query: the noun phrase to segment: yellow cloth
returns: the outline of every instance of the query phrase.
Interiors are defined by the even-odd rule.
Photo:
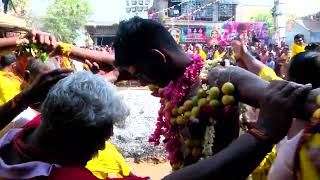
[[[310,138],[307,142],[307,144],[303,145],[299,153],[300,160],[300,164],[301,172],[300,170],[301,179],[304,180],[311,180],[320,179],[320,172],[317,172],[316,168],[314,166],[309,158],[308,151],[309,148],[319,148],[320,146],[320,134],[318,133],[314,135],[310,137]]]
[[[117,149],[117,148],[107,141],[105,143],[105,149],[103,150],[99,150],[98,152],[98,156],[94,158],[87,163],[86,168],[92,172],[96,177],[100,179],[104,179],[112,177],[116,177],[121,178],[123,174],[123,176],[129,176],[130,172],[131,171],[129,166],[122,155]]]
[[[201,51],[200,49],[199,54],[204,60],[205,62],[207,57],[207,56],[205,52],[202,50]]]
[[[267,81],[276,80],[283,80],[282,78],[278,77],[274,71],[274,69],[273,71],[270,67],[266,66],[262,69],[261,70],[258,75],[259,75],[260,78]]]
[[[0,71],[0,105],[2,105],[14,98],[15,96],[21,92],[21,86],[20,88],[21,82],[22,82],[20,78],[12,73],[13,72],[8,72]]]
[[[293,43],[292,48],[292,50],[290,60],[297,54],[305,51],[305,47],[303,46],[301,46],[295,43]]]
[[[225,52],[219,53],[219,51],[216,51],[214,54],[213,58],[215,59],[220,58],[222,58],[225,54]]]
[[[252,180],[267,180],[267,179],[269,172],[270,169],[276,157],[276,146],[274,146],[271,152],[269,154],[268,153],[264,159],[256,169],[252,172],[251,176]]]

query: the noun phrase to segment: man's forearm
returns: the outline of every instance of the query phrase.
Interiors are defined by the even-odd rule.
[[[216,68],[211,71],[208,77],[208,82],[211,86],[218,85],[220,88],[226,82],[231,82],[235,85],[236,89],[236,93],[235,94],[236,96],[240,101],[245,103],[251,106],[259,108],[259,103],[264,94],[263,92],[268,85],[269,84],[268,82],[263,80],[254,74],[241,68],[230,66],[232,67],[222,68]],[[237,75],[241,73],[241,76]]]
[[[246,179],[249,175],[259,164],[263,159],[267,153],[271,151],[272,145],[263,143],[250,134],[244,134],[236,140],[229,146],[215,155],[209,158],[175,172],[169,175],[164,178],[166,180],[176,180],[181,179],[185,180],[198,179],[234,179],[232,180],[241,179]]]
[[[17,43],[19,39],[18,37],[13,37],[9,38],[0,38],[0,46],[1,50],[3,48],[12,47],[13,45],[13,47],[18,45]]]
[[[6,126],[18,115],[29,106],[26,105],[26,101],[25,101],[23,92],[14,97],[14,98],[1,106],[0,107],[0,129],[2,129]]]
[[[70,54],[70,58],[83,62],[86,60],[92,61],[100,63],[112,65],[114,61],[114,57],[112,55],[98,51],[95,51],[81,48],[74,46],[71,50]]]
[[[236,89],[236,93],[235,94],[238,99],[242,102],[254,107],[259,107],[259,103],[265,96],[264,92],[266,88],[269,84],[269,82],[263,80],[254,74],[243,69],[236,67],[229,67],[225,68],[216,68],[211,71],[209,75],[208,80],[210,85],[217,85],[220,87],[226,82],[231,82],[235,85]],[[304,102],[298,104],[296,109],[293,113],[293,116],[297,118],[309,119],[314,111],[315,111],[317,107],[315,99],[320,93],[320,88],[316,89],[313,89],[308,95]]]
[[[249,53],[245,53],[242,58],[242,60],[245,64],[246,68],[247,66],[248,71],[252,72],[253,73],[258,75],[259,73],[266,65],[262,63],[262,62],[258,60],[250,54]]]

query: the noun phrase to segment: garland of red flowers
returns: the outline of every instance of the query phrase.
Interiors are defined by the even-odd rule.
[[[150,136],[149,142],[153,143],[156,145],[160,145],[160,137],[162,136],[164,137],[165,147],[166,150],[169,154],[168,160],[173,164],[180,161],[182,158],[179,152],[179,148],[181,145],[179,138],[175,130],[171,128],[171,115],[172,109],[180,104],[185,97],[189,87],[197,81],[200,74],[200,72],[204,65],[204,60],[198,55],[192,55],[192,64],[185,70],[184,75],[176,81],[171,81],[167,87],[160,91],[154,93],[152,94],[161,98],[160,103],[162,104],[158,113],[158,117],[155,132]]]

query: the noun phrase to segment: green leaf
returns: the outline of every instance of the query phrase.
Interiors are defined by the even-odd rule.
[[[45,52],[44,52],[40,54],[40,59],[42,62],[46,62],[49,58],[49,54]]]

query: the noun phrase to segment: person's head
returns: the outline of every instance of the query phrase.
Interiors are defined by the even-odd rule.
[[[21,88],[22,90],[27,88],[33,81],[38,75],[60,68],[60,66],[56,59],[55,58],[51,58],[45,62],[43,62],[39,59],[34,58],[30,58],[26,67],[24,74],[23,81],[21,84]],[[40,110],[41,102],[33,104],[29,105],[35,110],[39,111]]]
[[[87,161],[91,159],[96,154],[98,150],[104,148],[105,141],[113,134],[113,124],[125,120],[129,113],[127,109],[111,83],[107,82],[100,76],[85,71],[81,71],[69,76],[59,81],[49,92],[42,106],[41,111],[42,117],[40,126],[38,129],[41,135],[39,138],[40,146],[69,163],[85,165]]]
[[[320,76],[320,53],[318,52],[303,52],[294,56],[290,62],[288,73],[289,80],[298,83],[302,84],[306,84],[311,83],[314,89],[320,87],[320,82],[318,77]]]
[[[315,51],[320,52],[320,43],[310,43],[305,47],[305,51]]]
[[[268,54],[269,60],[273,60],[274,58],[274,53],[273,52],[269,52]]]
[[[300,34],[298,34],[294,36],[294,40],[295,44],[302,45],[303,45],[304,41],[304,35]]]
[[[269,44],[267,48],[267,49],[269,52],[273,51],[274,47],[274,45],[273,44]]]
[[[225,47],[220,45],[216,47],[218,48],[217,49],[219,53],[223,53],[225,51]]]
[[[264,45],[262,49],[261,50],[261,51],[263,54],[267,53],[268,49],[268,46],[266,45]]]
[[[6,71],[12,71],[14,66],[15,66],[16,58],[14,54],[10,54],[2,56],[1,55],[0,60],[1,70]]]
[[[201,44],[196,44],[195,48],[198,53],[203,49]]]
[[[60,68],[60,66],[58,62],[55,58],[51,58],[44,62],[43,62],[39,59],[34,58],[30,58],[28,61],[28,62],[25,69],[24,76],[23,80],[24,80],[23,84],[26,85],[30,85],[36,77],[40,74],[48,72]],[[25,86],[24,88],[26,88]]]
[[[121,21],[114,43],[116,66],[127,67],[134,67],[135,73],[139,79],[147,83],[154,83],[163,86],[167,85],[171,80],[179,77],[185,70],[177,68],[178,63],[188,58],[181,48],[176,42],[166,28],[159,23],[152,20],[144,19],[138,17],[134,17],[127,21]]]
[[[283,53],[287,55],[288,53],[289,55],[289,46],[287,45],[285,45],[283,49]]]

